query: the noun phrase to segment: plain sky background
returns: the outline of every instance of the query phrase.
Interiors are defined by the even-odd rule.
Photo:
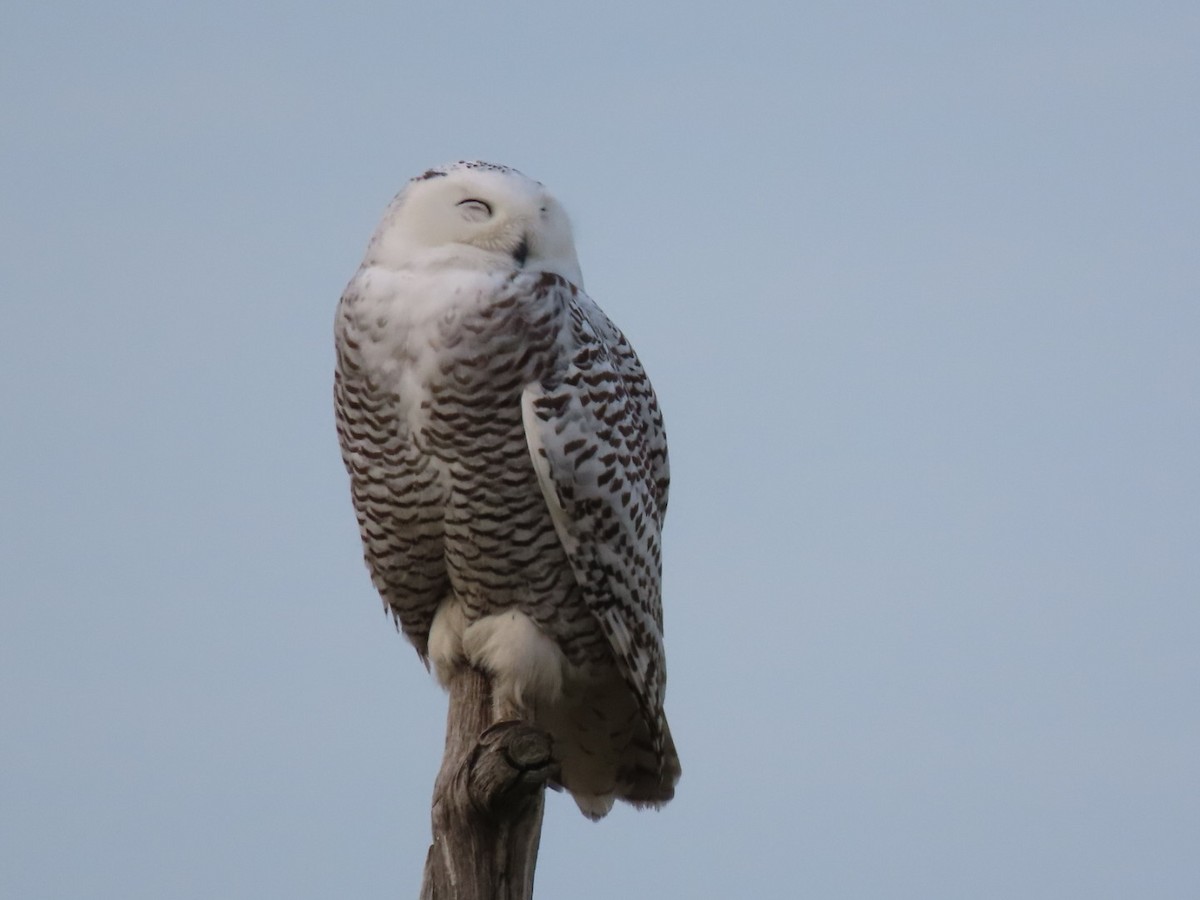
[[[1200,894],[1200,6],[1180,2],[782,3],[118,3],[4,3],[0,20],[0,893],[4,898],[384,898],[417,896],[445,699],[383,612],[364,569],[330,411],[333,308],[390,196],[425,166],[467,157],[511,164],[552,187],[573,214],[587,287],[636,344],[666,407],[674,476],[666,539],[668,710],[685,769],[676,799],[657,815],[621,808],[597,825],[551,794],[538,871],[539,898],[1187,898]]]

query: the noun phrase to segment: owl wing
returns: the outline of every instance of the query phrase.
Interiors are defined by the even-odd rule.
[[[659,759],[663,758],[664,733],[662,712],[665,678],[661,600],[661,531],[668,485],[666,441],[655,395],[634,351],[617,328],[594,303],[565,282],[558,281],[570,314],[564,363],[552,377],[526,387],[522,397],[524,430],[541,488],[576,579],[588,605],[609,642],[620,671],[638,701]]]
[[[664,422],[653,387],[635,351],[625,336],[596,303],[586,294],[578,293],[576,303],[595,333],[606,345],[628,393],[636,408],[636,419],[643,424],[647,456],[656,501],[657,521],[661,530],[667,507],[669,488],[669,463]]]

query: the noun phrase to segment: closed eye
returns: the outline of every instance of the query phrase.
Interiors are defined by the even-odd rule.
[[[492,216],[492,208],[487,202],[474,198],[469,198],[461,201],[456,205],[462,212],[463,217],[468,221],[479,222],[486,220]]]

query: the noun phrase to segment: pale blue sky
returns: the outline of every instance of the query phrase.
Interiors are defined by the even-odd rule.
[[[387,201],[408,177],[435,163],[473,156],[513,165],[552,187],[573,214],[588,289],[636,343],[666,406],[674,479],[666,539],[668,710],[685,769],[676,800],[658,815],[620,809],[596,826],[559,795],[550,796],[537,881],[539,898],[1196,898],[1200,892],[1200,9],[1194,2],[425,4],[121,3],[8,4],[0,15],[0,422],[0,896],[16,898],[355,898],[415,896],[428,837],[428,800],[442,745],[444,698],[382,613],[363,566],[330,413],[333,307]]]

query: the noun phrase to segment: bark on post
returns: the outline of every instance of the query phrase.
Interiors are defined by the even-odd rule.
[[[547,781],[554,769],[550,736],[521,721],[492,722],[493,707],[488,677],[474,668],[463,667],[450,684],[445,753],[435,785],[432,809],[433,839],[426,860],[420,900],[531,900]]]

